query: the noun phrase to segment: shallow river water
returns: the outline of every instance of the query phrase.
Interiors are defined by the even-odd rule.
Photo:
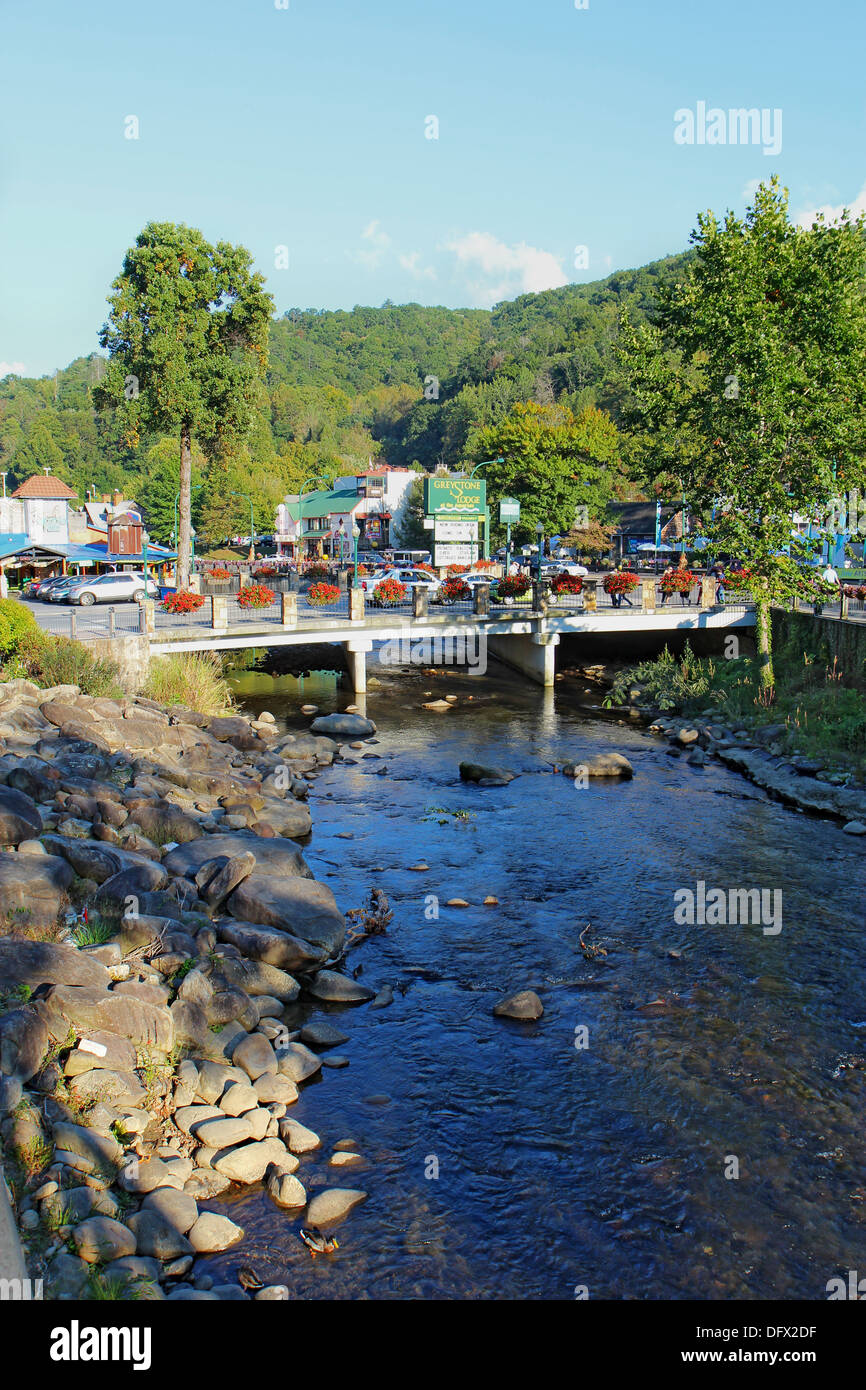
[[[335,764],[311,784],[314,832],[305,853],[313,872],[331,886],[343,911],[363,905],[373,884],[386,892],[395,916],[387,931],[350,950],[348,964],[369,987],[396,986],[391,1008],[292,1007],[288,1024],[326,1012],[350,1038],[337,1049],[351,1064],[306,1085],[291,1113],[325,1141],[297,1170],[309,1193],[325,1185],[362,1187],[369,1195],[338,1230],[339,1252],[313,1260],[297,1236],[301,1221],[276,1207],[261,1188],[229,1202],[209,1202],[245,1226],[244,1243],[207,1262],[208,1273],[232,1275],[242,1262],[303,1298],[572,1298],[582,1285],[590,1298],[826,1298],[827,1280],[866,1265],[866,1013],[862,844],[833,824],[788,811],[718,764],[695,770],[635,728],[586,717],[563,685],[546,693],[497,668],[484,677],[377,671],[382,684],[365,698],[379,738],[356,765]],[[776,936],[755,926],[678,926],[673,893],[700,880],[709,886],[782,889],[784,926]],[[238,693],[249,710],[269,709],[291,729],[308,727],[297,708],[311,699],[326,713],[352,701],[327,675],[300,681],[238,676]],[[634,781],[576,784],[551,768],[603,749],[623,751],[635,768]],[[536,1024],[493,1018],[496,997],[521,987],[538,990],[546,1012]],[[483,789],[458,781],[461,759],[505,765],[520,775],[508,787]],[[328,1169],[333,1144],[351,1138],[367,1161],[363,1169]],[[428,693],[459,695],[458,707],[443,715],[419,708]],[[589,922],[586,940],[608,953],[586,960],[577,938]],[[434,806],[470,815],[424,818]]]

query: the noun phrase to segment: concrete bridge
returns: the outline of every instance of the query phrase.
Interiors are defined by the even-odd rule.
[[[259,613],[230,610],[228,596],[212,596],[198,613],[181,618],[160,612],[151,601],[134,614],[136,628],[111,625],[112,630],[87,630],[94,610],[74,620],[75,634],[118,663],[128,684],[142,683],[151,657],[175,653],[316,644],[340,644],[345,652],[352,687],[356,693],[365,693],[367,656],[377,644],[386,644],[389,663],[478,665],[489,654],[544,687],[554,684],[555,650],[563,636],[690,631],[754,627],[754,607],[747,601],[715,605],[715,581],[704,582],[698,605],[684,606],[675,595],[661,606],[654,581],[644,581],[639,599],[630,607],[603,602],[595,584],[591,580],[580,597],[551,595],[545,585],[535,585],[527,602],[492,605],[487,587],[476,590],[472,601],[441,607],[428,605],[426,591],[415,591],[411,603],[385,608],[367,606],[363,590],[351,590],[326,612],[300,607],[305,598],[295,593],[281,593],[272,608]]]

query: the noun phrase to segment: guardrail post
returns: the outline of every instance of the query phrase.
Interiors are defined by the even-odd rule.
[[[71,605],[69,614],[70,626],[70,637],[74,639],[76,638],[76,632],[77,628],[76,619],[77,616],[75,607]]]
[[[655,613],[656,609],[656,585],[654,579],[643,579],[641,582],[641,608],[643,612]]]
[[[298,597],[296,593],[283,591],[280,596],[281,600],[281,622],[283,627],[290,628],[296,627],[298,622]]]
[[[109,607],[109,637],[112,638],[116,636],[116,610],[114,606]]]
[[[702,609],[710,609],[716,606],[716,596],[717,582],[712,576],[704,576],[701,582],[700,605]]]
[[[429,592],[427,588],[419,585],[414,588],[412,592],[413,610],[413,616],[416,618],[427,618],[429,610],[428,606],[429,598]]]
[[[155,602],[151,599],[145,599],[141,604],[141,612],[143,616],[143,624],[142,631],[148,634],[155,633]]]
[[[349,602],[349,616],[351,621],[356,622],[363,622],[365,618],[365,591],[360,588],[352,588],[348,590]]]
[[[227,596],[213,594],[211,598],[212,613],[211,626],[215,630],[227,628],[228,623]]]
[[[490,610],[490,584],[475,585],[473,598],[474,598],[473,610],[475,615],[482,616],[489,616]]]
[[[584,611],[589,612],[596,612],[598,607],[598,581],[593,579],[585,578],[583,584],[584,606]]]
[[[840,593],[840,619],[847,619],[849,615],[849,596],[843,589]]]

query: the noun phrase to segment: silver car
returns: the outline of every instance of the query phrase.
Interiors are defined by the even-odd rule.
[[[140,572],[127,571],[107,574],[84,579],[72,585],[66,591],[64,597],[68,603],[84,606],[89,606],[99,602],[111,602],[142,601],[145,596],[145,575]],[[153,579],[147,578],[147,596],[155,598],[159,596],[159,587]]]

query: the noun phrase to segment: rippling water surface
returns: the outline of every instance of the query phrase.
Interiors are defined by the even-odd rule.
[[[322,1135],[323,1149],[302,1159],[298,1174],[309,1192],[326,1185],[361,1186],[370,1196],[339,1229],[339,1252],[313,1260],[297,1237],[300,1220],[275,1207],[262,1189],[211,1207],[225,1209],[246,1228],[244,1244],[208,1262],[209,1272],[231,1275],[242,1262],[303,1298],[572,1298],[579,1284],[594,1298],[824,1298],[827,1280],[866,1261],[866,1012],[862,845],[833,824],[794,814],[721,766],[694,769],[633,728],[586,718],[564,686],[547,693],[497,670],[484,678],[376,671],[383,683],[366,698],[380,741],[317,777],[310,793],[315,830],[305,853],[316,876],[330,884],[343,910],[361,906],[373,884],[385,890],[395,914],[388,931],[351,950],[347,964],[367,986],[395,985],[395,1003],[385,1010],[308,1005],[287,1011],[288,1024],[326,1012],[349,1036],[346,1070],[323,1070],[289,1113]],[[782,888],[784,929],[775,937],[754,926],[676,926],[673,892],[702,878],[709,886]],[[308,726],[296,711],[305,698],[335,710],[351,700],[324,677],[298,684],[239,677],[239,692],[250,709],[270,709],[292,729]],[[608,749],[624,751],[635,767],[635,780],[578,788],[551,767]],[[517,988],[536,988],[546,1011],[535,1024],[493,1018],[496,997]],[[457,779],[461,759],[504,764],[521,775],[506,788],[480,789]],[[364,1169],[328,1169],[334,1143],[350,1138],[367,1160]],[[419,708],[427,693],[459,695],[458,707],[443,716]],[[586,924],[607,955],[585,960],[577,939]],[[423,819],[431,806],[471,812],[468,821]],[[576,1050],[575,1029],[588,1028],[588,1048]],[[468,900],[466,909],[443,906],[453,896]],[[439,897],[438,920],[426,895]]]

